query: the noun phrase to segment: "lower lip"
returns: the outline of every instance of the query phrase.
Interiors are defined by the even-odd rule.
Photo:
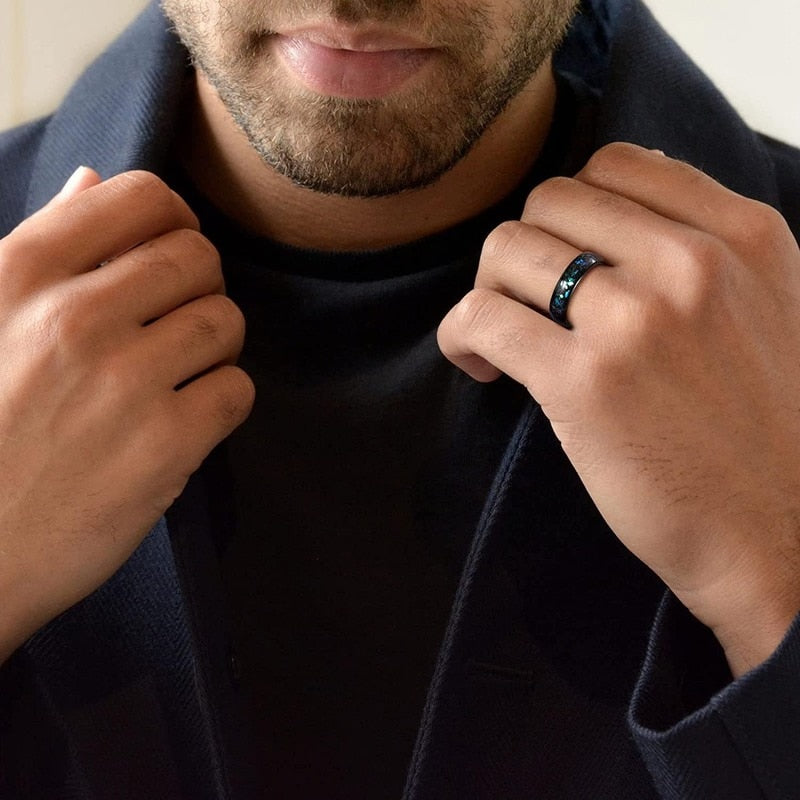
[[[413,76],[418,73],[433,56],[434,51],[429,49],[406,49],[371,51],[358,51],[330,48],[303,39],[276,35],[274,40],[278,51],[283,61],[293,73],[307,88],[320,95],[335,96],[354,99],[375,99],[384,97],[400,88]]]

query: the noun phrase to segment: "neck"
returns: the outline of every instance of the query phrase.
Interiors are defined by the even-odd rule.
[[[556,90],[550,62],[545,64],[492,125],[467,156],[439,180],[428,187],[381,198],[350,198],[322,194],[297,186],[263,162],[228,113],[215,91],[201,74],[197,73],[189,123],[179,140],[182,163],[198,188],[224,213],[251,232],[298,247],[337,251],[373,250],[410,242],[450,227],[472,217],[504,198],[515,188],[532,167],[542,149],[552,121]]]

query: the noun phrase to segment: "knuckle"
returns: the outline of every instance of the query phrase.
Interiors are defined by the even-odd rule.
[[[139,365],[132,356],[128,349],[111,349],[104,355],[102,369],[98,376],[101,382],[102,395],[110,400],[109,406],[119,408],[130,407],[131,399],[141,393],[142,381],[142,375],[146,373],[144,369],[139,369]]]
[[[464,332],[468,338],[493,327],[500,311],[499,295],[490,289],[477,288],[470,291],[461,301],[455,309],[454,321],[457,329]]]
[[[30,309],[28,320],[35,338],[46,347],[58,349],[64,351],[76,347],[86,335],[87,331],[84,314],[82,313],[80,296],[74,293],[48,292],[39,297]]]
[[[197,307],[190,312],[190,326],[194,335],[201,338],[212,338],[239,339],[243,338],[245,323],[244,316],[236,304],[227,296],[220,294],[211,294],[194,303]]]
[[[113,348],[112,339],[98,323],[99,316],[93,309],[93,296],[88,292],[63,288],[42,292],[18,308],[11,324],[11,335],[24,348],[26,369],[32,370],[31,374],[46,373],[51,381],[66,379],[71,382],[90,373],[105,374],[107,357]]]
[[[208,238],[198,231],[188,228],[180,228],[169,235],[174,238],[181,247],[193,250],[200,256],[216,264],[220,263],[220,257],[218,251]]]
[[[172,234],[148,240],[138,245],[128,253],[121,255],[118,259],[129,257],[133,259],[140,259],[146,262],[148,268],[175,270],[179,268],[179,260],[173,257],[172,249],[169,245]]]
[[[617,313],[620,324],[620,329],[624,331],[627,344],[631,350],[649,352],[666,332],[671,330],[676,321],[676,307],[664,294],[653,292],[644,297],[628,297],[620,306]]]
[[[234,366],[227,366],[220,369],[220,378],[215,405],[215,411],[218,418],[225,428],[234,427],[243,421],[251,411],[255,398],[255,387],[253,381],[241,368]]]
[[[205,287],[210,291],[214,288],[222,286],[222,273],[220,256],[215,247],[201,234],[191,229],[179,229],[139,245],[130,256],[139,261],[147,270],[150,277],[158,284],[179,285],[189,284]]]
[[[239,307],[225,295],[217,295],[221,300],[222,309],[225,316],[225,324],[232,340],[240,345],[244,341],[246,325],[245,316]]]
[[[203,304],[206,306],[202,309],[195,309],[189,313],[188,324],[189,331],[193,338],[202,339],[210,339],[217,338],[220,332],[221,327],[221,323],[219,318],[207,304]]]
[[[149,197],[156,195],[168,195],[170,191],[165,183],[158,176],[151,172],[143,170],[134,170],[118,174],[107,182],[108,188],[128,193],[140,194]]]
[[[150,285],[156,286],[181,284],[184,280],[184,268],[180,261],[174,258],[167,252],[162,252],[151,243],[138,247],[135,258],[144,260]]]
[[[590,179],[602,180],[609,175],[614,174],[628,162],[638,150],[637,146],[624,142],[614,142],[603,146],[592,154],[582,171],[582,175]]]
[[[525,221],[547,215],[558,202],[574,187],[575,181],[570,178],[560,176],[546,180],[535,187],[527,197],[522,217]]]
[[[638,288],[622,285],[616,287],[613,305],[609,308],[604,321],[603,333],[596,343],[598,348],[592,351],[597,357],[601,373],[611,380],[617,380],[617,372],[631,363],[642,363],[642,359],[656,351],[663,336],[668,335],[675,325],[675,309],[670,298],[661,292],[651,291],[644,293]]]
[[[486,263],[491,264],[505,262],[514,251],[516,242],[523,232],[524,222],[510,220],[502,223],[489,234],[484,243],[481,259],[482,265]]]
[[[677,267],[682,278],[680,285],[684,291],[691,295],[692,288],[706,296],[709,290],[714,290],[714,285],[724,280],[729,268],[730,254],[723,242],[707,234],[697,232],[692,235],[683,237],[680,242],[674,245]]]
[[[785,237],[788,231],[788,225],[782,215],[770,205],[756,201],[748,201],[743,209],[735,227],[734,232],[738,240],[751,248],[761,248],[780,238]]]
[[[229,325],[244,326],[244,316],[237,304],[226,295],[222,294],[209,295],[209,299],[214,305],[221,318]]]
[[[123,196],[126,204],[136,213],[144,213],[152,220],[189,221],[187,214],[194,216],[188,210],[181,207],[175,194],[164,181],[152,172],[135,170],[117,175],[104,184],[106,192]]]
[[[221,264],[221,258],[217,249],[204,235],[190,228],[182,228],[168,234],[171,249],[176,251],[174,258],[179,262],[189,268],[194,278],[202,275],[203,283],[209,282],[221,286],[223,282]]]
[[[192,268],[196,273],[202,273],[203,277],[210,283],[221,288],[224,284],[221,257],[217,249],[210,240],[201,234],[190,229],[183,229],[181,234],[188,237],[197,252],[197,256],[193,259]]]

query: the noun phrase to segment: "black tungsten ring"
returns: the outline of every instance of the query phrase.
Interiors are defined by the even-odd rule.
[[[570,299],[578,283],[593,267],[607,264],[601,257],[591,252],[584,252],[579,255],[567,266],[556,285],[550,300],[549,311],[551,318],[564,328],[571,329],[572,325],[567,318],[567,310]]]

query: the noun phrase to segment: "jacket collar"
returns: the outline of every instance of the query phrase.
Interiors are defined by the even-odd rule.
[[[736,192],[776,206],[779,202],[779,192],[772,162],[759,137],[750,129],[720,92],[665,32],[640,0],[620,0],[606,5],[613,31],[606,85],[598,127],[598,146],[615,141],[626,141],[665,151],[670,156],[693,164]]]
[[[25,214],[31,214],[46,203],[58,192],[74,169],[81,165],[92,166],[105,178],[128,170],[143,169],[158,172],[162,169],[175,136],[189,64],[188,55],[170,28],[157,3],[152,2],[128,29],[82,75],[48,123],[33,170]]]

